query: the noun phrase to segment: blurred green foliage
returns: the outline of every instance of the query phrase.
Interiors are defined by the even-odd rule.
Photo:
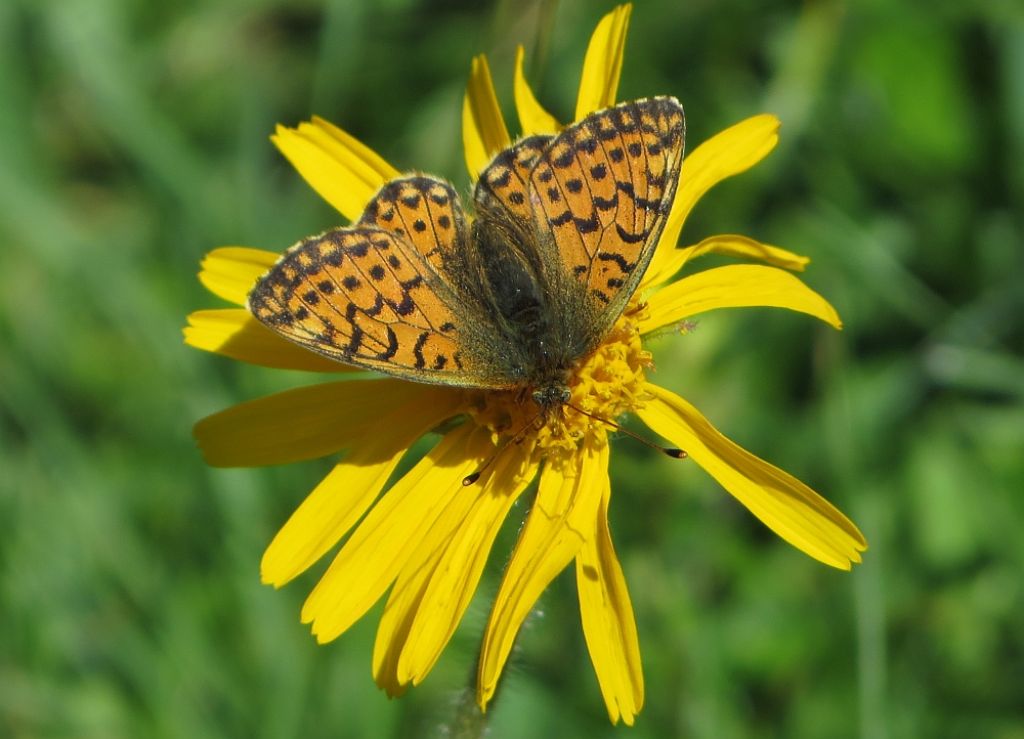
[[[727,435],[813,484],[860,523],[872,546],[853,576],[821,567],[771,535],[695,466],[657,458],[625,439],[615,444],[613,526],[633,596],[645,658],[648,701],[633,730],[609,727],[580,631],[571,574],[556,581],[525,629],[492,718],[492,736],[771,737],[1024,737],[1024,325],[1024,6],[1010,0],[923,3],[753,0],[640,2],[634,10],[620,98],[674,94],[686,105],[690,147],[741,118],[768,110],[783,120],[781,147],[754,171],[718,186],[697,208],[683,236],[690,244],[711,233],[741,232],[813,257],[806,279],[835,303],[847,325],[841,334],[782,311],[721,312],[703,317],[693,335],[659,342],[657,379],[694,401]],[[180,328],[188,310],[218,305],[192,277],[205,250],[232,242],[277,250],[340,219],[303,184],[266,139],[273,126],[324,114],[403,167],[435,172],[468,186],[460,151],[460,105],[470,57],[487,51],[503,101],[510,103],[514,44],[525,43],[539,97],[563,120],[569,117],[588,34],[610,3],[231,0],[159,4],[133,0],[7,0],[0,10],[0,735],[16,737],[417,737],[446,722],[470,673],[489,602],[518,524],[511,520],[472,611],[428,682],[395,702],[376,691],[369,666],[377,610],[334,644],[318,648],[297,617],[316,572],[278,593],[258,584],[261,549],[329,464],[232,471],[207,469],[189,437],[194,420],[235,402],[317,379],[245,366],[182,346]]]

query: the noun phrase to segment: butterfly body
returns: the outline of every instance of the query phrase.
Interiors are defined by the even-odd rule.
[[[283,336],[330,358],[411,380],[469,388],[525,391],[545,412],[568,401],[572,370],[595,349],[625,308],[651,258],[673,199],[683,152],[684,124],[682,107],[671,97],[628,102],[590,115],[556,136],[532,136],[499,153],[481,174],[472,196],[476,218],[470,223],[452,186],[426,175],[409,175],[384,184],[355,225],[330,231],[295,244],[253,288],[248,305],[257,319]]]
[[[503,366],[498,371],[513,379],[517,385],[530,389],[535,400],[544,407],[555,404],[555,399],[567,398],[569,378],[575,362],[581,357],[582,349],[573,345],[571,337],[559,320],[559,312],[551,287],[546,281],[539,264],[533,264],[524,256],[536,252],[535,235],[514,234],[492,214],[482,214],[473,224],[469,257],[479,265],[478,279],[484,284],[473,291],[478,297],[481,310],[494,317],[493,323],[500,333],[497,343],[502,349],[497,362]]]

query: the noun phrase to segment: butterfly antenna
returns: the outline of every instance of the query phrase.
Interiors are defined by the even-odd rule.
[[[635,433],[608,419],[595,415],[567,402],[566,406],[579,413],[587,417],[604,424],[630,437],[651,448],[659,451],[670,457],[677,459],[684,459],[688,457],[688,453],[684,450],[678,448],[661,446]]]
[[[536,414],[525,424],[514,435],[497,447],[473,473],[463,478],[462,484],[467,487],[472,485],[478,481],[484,471],[492,465],[503,451],[511,444],[517,444],[521,442],[529,429],[533,427],[539,417],[540,418],[544,411],[542,410]]]

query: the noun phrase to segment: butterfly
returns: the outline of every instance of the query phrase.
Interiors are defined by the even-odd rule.
[[[496,155],[479,177],[472,196],[475,218],[470,221],[454,188],[444,180],[416,173],[384,183],[353,226],[330,230],[297,243],[254,285],[247,302],[256,319],[283,337],[331,359],[413,381],[477,389],[527,391],[543,411],[569,402],[572,370],[595,349],[625,309],[651,259],[674,198],[684,149],[685,123],[683,109],[675,98],[659,97],[622,103],[589,115],[555,135],[531,135]]]

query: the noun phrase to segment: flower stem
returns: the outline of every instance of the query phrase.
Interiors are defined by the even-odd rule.
[[[488,717],[480,708],[475,699],[475,688],[471,685],[460,692],[456,698],[455,709],[448,735],[453,739],[480,739],[487,735]],[[475,672],[472,678],[475,682]]]
[[[442,728],[443,736],[452,739],[480,739],[488,734],[488,719],[492,715],[498,699],[502,692],[503,681],[499,681],[492,696],[488,702],[488,713],[482,711],[476,700],[476,687],[479,671],[479,659],[482,655],[482,651],[469,674],[467,686],[455,698],[454,714],[450,725]],[[520,636],[517,632],[512,650],[514,652]]]

